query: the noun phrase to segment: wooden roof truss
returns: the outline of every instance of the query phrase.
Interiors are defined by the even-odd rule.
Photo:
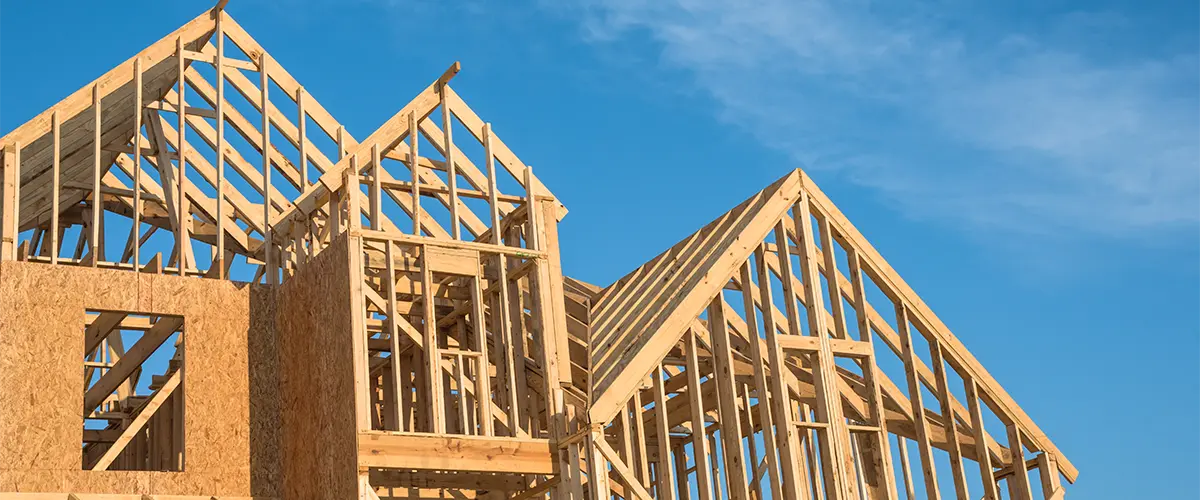
[[[805,174],[795,170],[604,290],[563,276],[556,228],[567,209],[448,84],[460,68],[455,63],[360,143],[220,6],[203,14],[0,139],[0,259],[282,284],[335,245],[347,245],[351,317],[360,492],[369,497],[389,496],[391,487],[422,488],[430,494],[502,491],[508,498],[689,498],[693,489],[702,500],[899,498],[898,494],[999,499],[1003,488],[1010,499],[1061,498],[1060,475],[1073,482],[1078,471]]]
[[[362,390],[355,397],[361,432],[374,438],[399,433],[510,439],[518,445],[542,446],[566,431],[565,404],[586,405],[582,384],[586,377],[586,325],[566,319],[587,309],[566,292],[558,262],[556,224],[567,212],[532,172],[448,84],[460,68],[456,63],[360,143],[226,12],[218,7],[201,15],[2,138],[0,259],[281,284],[344,235],[351,239],[354,304],[362,314],[353,326],[361,343],[354,369]],[[548,471],[543,465],[509,466],[507,479],[487,480],[435,470],[410,471],[404,480],[465,490],[487,483],[531,485]],[[394,463],[377,463],[370,474],[382,489],[397,484]],[[477,473],[481,465],[457,464]]]
[[[389,206],[361,204],[371,228],[401,230],[391,219],[419,213],[421,235],[486,242],[490,226],[513,210],[521,198],[498,191],[508,185],[478,168],[450,137],[455,126],[465,128],[479,143],[488,142],[502,169],[519,189],[529,178],[545,197],[553,197],[521,162],[446,83],[457,71],[457,64],[361,145],[339,122],[223,10],[208,11],[0,139],[17,204],[5,212],[18,214],[4,225],[0,250],[8,258],[124,269],[163,268],[166,272],[227,277],[236,256],[243,268],[233,273],[242,281],[278,282],[299,260],[330,240],[327,207],[312,204],[339,186],[352,161],[362,170],[373,168],[373,150],[385,164],[375,189],[382,191]],[[413,184],[408,155],[408,121],[415,111],[422,139],[431,145],[418,160],[419,182]],[[499,183],[493,216],[464,200],[488,198],[489,182]],[[435,221],[429,210],[436,205],[450,220]],[[292,220],[305,219],[307,228],[293,227]],[[555,217],[566,215],[560,204]],[[448,163],[458,175],[449,176]]]
[[[1010,498],[1061,497],[1060,474],[1073,482],[1077,470],[804,173],[798,169],[599,293],[591,312],[591,420],[607,426],[593,435],[597,464],[608,464],[614,477],[607,487],[673,499],[694,488],[707,500],[726,490],[730,498],[898,498],[898,491],[940,497],[999,499],[1002,487]],[[990,434],[986,427],[997,420],[999,431]],[[897,386],[881,366],[900,378]]]

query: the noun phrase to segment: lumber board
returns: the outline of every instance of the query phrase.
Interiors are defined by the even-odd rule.
[[[50,200],[47,195],[54,154],[51,125],[54,115],[59,115],[63,132],[60,146],[62,161],[60,168],[63,180],[89,181],[94,167],[93,153],[94,117],[89,111],[93,107],[92,92],[96,91],[101,99],[103,131],[100,138],[103,144],[127,142],[133,133],[133,116],[127,112],[135,94],[132,82],[134,61],[140,58],[144,74],[143,100],[160,100],[175,82],[175,44],[180,38],[186,47],[195,48],[207,42],[215,26],[212,16],[206,12],[158,41],[7,134],[0,139],[0,145],[22,144],[22,193],[21,200],[22,228],[50,208]],[[82,199],[86,194],[77,194],[60,199],[59,207],[70,206]],[[101,165],[111,164],[114,153],[106,152]]]
[[[662,359],[683,334],[685,328],[707,305],[708,301],[730,280],[737,268],[770,231],[774,224],[798,197],[799,171],[785,176],[739,206],[744,214],[733,228],[710,248],[697,249],[702,256],[697,263],[681,269],[673,276],[635,299],[633,306],[622,306],[626,309],[648,308],[653,310],[637,323],[596,326],[592,339],[607,338],[603,342],[592,347],[593,378],[592,391],[593,406],[589,411],[592,421],[606,421],[613,416],[635,388],[631,381],[642,380]],[[598,315],[606,310],[606,305],[620,296],[619,290],[616,295],[605,297],[592,310]]]
[[[823,212],[842,235],[859,250],[864,262],[864,271],[887,290],[904,299],[910,306],[910,313],[915,322],[925,326],[940,343],[945,351],[947,362],[958,371],[976,380],[982,393],[1003,412],[1012,416],[1022,431],[1022,435],[1030,440],[1036,448],[1049,452],[1056,458],[1058,467],[1070,483],[1078,476],[1078,470],[1061,452],[982,365],[890,265],[817,186],[806,173],[800,172],[804,189],[809,193],[811,202]]]
[[[432,469],[450,471],[497,472],[540,474],[550,474],[554,472],[550,441],[546,439],[528,439],[504,437],[459,436],[370,431],[359,434],[358,457],[360,466],[399,469]]]
[[[448,83],[460,69],[457,62],[360,143],[225,11],[224,1],[1,138],[0,256],[0,387],[18,387],[17,399],[1,393],[0,441],[17,443],[0,470],[0,498],[127,499],[382,497],[387,487],[405,487],[412,497],[523,498],[582,496],[585,479],[596,497],[753,500],[792,498],[831,500],[896,496],[889,434],[900,437],[902,483],[910,495],[917,480],[931,498],[952,496],[970,499],[963,458],[977,461],[986,498],[998,498],[1000,478],[1015,499],[1032,496],[1028,477],[1012,471],[1038,470],[1044,497],[1062,498],[1059,473],[1072,482],[1079,472],[803,171],[794,170],[603,289],[562,275],[557,223],[567,209]],[[141,430],[167,426],[188,437],[187,470],[161,480],[155,471],[110,470],[89,477],[79,467],[78,395],[83,394],[85,416],[112,395],[130,396],[142,360],[184,320],[212,345],[201,344],[182,370],[156,377],[158,393],[133,395],[143,414],[123,416],[106,405],[103,417],[132,427],[84,431],[84,463],[122,470],[121,460],[154,446]],[[104,227],[114,213],[137,221],[119,262],[104,262]],[[282,268],[281,286],[239,288],[223,279],[232,253],[242,254],[271,285]],[[158,231],[176,234],[176,246],[141,270],[140,245]],[[897,328],[865,300],[868,279],[896,306]],[[486,152],[474,162],[450,139],[455,120]],[[890,352],[903,364],[905,379],[900,387],[878,370],[875,355]],[[385,216],[385,195],[415,222],[402,231]],[[219,254],[206,272],[196,260],[192,242],[215,245]],[[986,409],[1005,423],[1006,435],[996,439],[982,428]],[[110,333],[124,329],[143,331],[143,340],[126,349]],[[62,380],[77,396],[57,399],[42,379]],[[949,451],[950,467],[935,476],[934,448]],[[500,193],[498,176],[511,176],[524,193]],[[338,145],[331,159],[315,145],[322,133]],[[236,107],[224,100],[226,84],[250,104]],[[436,153],[446,160],[419,156],[419,132]],[[234,150],[225,139],[228,125],[249,147]],[[247,181],[227,190],[225,164]],[[965,402],[955,398],[951,374],[964,381]],[[913,348],[921,338],[931,347],[929,364]],[[387,165],[411,169],[412,178],[394,179]],[[76,379],[102,374],[90,392]],[[725,293],[742,294],[742,308],[727,304]],[[909,464],[908,441],[915,442],[920,462]],[[49,321],[34,302],[56,304]],[[218,86],[201,74],[215,64]],[[100,345],[121,357],[114,361],[98,354]],[[14,237],[22,230],[35,229],[30,242]],[[152,313],[164,318],[155,326],[139,315]],[[13,493],[4,489],[89,493]],[[226,54],[225,40],[247,57]],[[488,209],[473,213],[463,198]]]

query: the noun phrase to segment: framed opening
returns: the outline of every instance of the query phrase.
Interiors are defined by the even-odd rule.
[[[185,366],[184,355],[184,317],[116,311],[87,310],[85,314],[84,357],[82,361],[85,382],[83,395],[82,466],[84,470],[184,471]]]

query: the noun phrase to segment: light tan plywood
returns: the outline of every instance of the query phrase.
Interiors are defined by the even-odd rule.
[[[1000,480],[1017,499],[1032,494],[1022,467],[1035,472],[1046,498],[1062,498],[1060,475],[1073,482],[1077,469],[803,171],[794,170],[606,288],[565,277],[559,225],[567,209],[485,120],[449,84],[462,67],[455,62],[360,142],[229,14],[223,1],[0,139],[0,414],[0,498],[90,500],[236,498],[295,498],[664,499],[789,500],[893,499],[919,482],[932,497],[969,499],[967,472],[984,474],[983,496],[998,499]],[[159,341],[175,331],[155,330],[146,314],[181,316],[186,343],[180,371],[164,373],[151,393],[128,399],[119,427],[84,432],[86,464],[104,463],[111,471],[84,470],[80,436],[84,410],[133,391],[127,380],[150,345],[125,345],[105,333],[133,328]],[[122,458],[179,452],[152,437],[165,429],[184,443],[182,472],[129,470]],[[879,369],[881,357],[904,369],[900,385]],[[990,436],[983,427],[990,414],[1005,424],[1005,436]],[[128,222],[137,228],[121,239],[104,227]],[[84,374],[99,374],[90,398],[84,395]],[[254,285],[225,281],[248,268]],[[933,467],[937,450],[948,452],[950,467]],[[134,452],[102,453],[113,442]]]
[[[281,408],[284,447],[282,464],[285,498],[353,498],[356,494],[356,441],[351,344],[348,257],[348,238],[342,238],[332,244],[279,288],[277,320],[280,350]]]
[[[271,360],[263,364],[264,372],[252,375],[250,332],[269,335],[270,322],[258,324],[256,307],[270,308],[270,298],[251,299],[257,287],[221,281],[128,273],[123,271],[4,261],[0,266],[0,381],[6,389],[0,395],[11,407],[0,419],[0,439],[7,443],[2,469],[15,483],[16,491],[27,491],[49,483],[60,485],[55,490],[118,494],[192,494],[250,496],[252,458],[252,446],[274,448],[277,437],[268,425],[251,426],[251,380],[255,378],[258,393],[272,388]],[[79,452],[82,421],[84,319],[86,310],[116,310],[147,314],[169,314],[183,317],[188,343],[186,369],[186,463],[184,472],[83,471]],[[255,487],[269,493],[274,487],[268,474]]]

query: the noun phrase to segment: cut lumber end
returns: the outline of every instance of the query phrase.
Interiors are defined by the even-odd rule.
[[[440,85],[448,83],[452,79],[458,74],[461,69],[461,62],[457,61],[451,64],[443,74],[438,78],[437,83]]]

